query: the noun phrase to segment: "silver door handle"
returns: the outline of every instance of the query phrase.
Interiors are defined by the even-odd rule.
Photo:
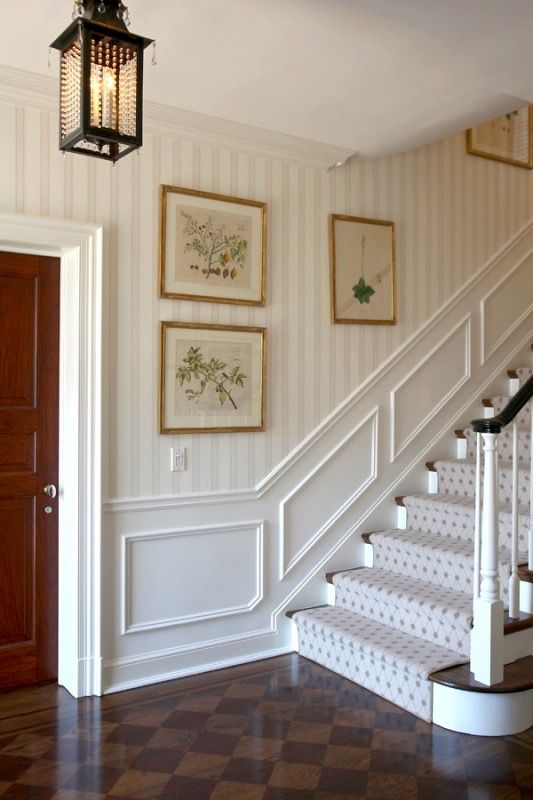
[[[52,499],[56,497],[57,493],[57,490],[55,485],[51,484],[46,486],[45,486],[43,491],[46,495]]]

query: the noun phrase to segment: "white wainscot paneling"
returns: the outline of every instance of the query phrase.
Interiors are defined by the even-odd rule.
[[[418,365],[403,378],[390,393],[391,411],[391,429],[390,458],[392,463],[426,425],[448,402],[470,376],[471,368],[471,319],[469,314],[435,347],[420,361]]]
[[[531,308],[531,289],[533,270],[533,252],[529,251],[517,265],[494,286],[491,290],[481,301],[480,307],[481,311],[482,342],[481,363],[485,362],[509,336],[528,314]]]
[[[309,551],[337,520],[357,499],[377,477],[378,429],[378,408],[374,408],[334,449],[333,448],[280,504],[280,578],[284,577]]]
[[[133,633],[223,617],[252,610],[261,601],[263,594],[263,522],[248,522],[235,524],[193,528],[182,530],[123,535],[122,633]]]

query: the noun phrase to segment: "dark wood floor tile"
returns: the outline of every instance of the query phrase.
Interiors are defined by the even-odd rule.
[[[265,792],[265,787],[254,784],[238,783],[224,780],[217,784],[210,796],[210,800],[263,800]]]
[[[201,730],[209,719],[210,715],[209,713],[184,710],[179,709],[170,713],[162,725],[162,727],[196,730]]]
[[[155,709],[147,709],[142,707],[131,712],[125,717],[124,722],[129,725],[139,725],[141,726],[157,728],[164,724],[171,712],[169,710]]]
[[[175,771],[175,775],[187,776],[193,778],[199,778],[211,781],[219,780],[224,773],[230,761],[230,756],[220,755],[209,753],[188,752],[181,758],[180,762]]]
[[[418,733],[416,738],[417,752],[422,755],[436,754],[448,757],[462,757],[462,746],[460,740],[454,735],[446,735],[440,732],[429,732],[427,733]]]
[[[365,796],[367,787],[368,771],[359,771],[347,769],[338,769],[326,767],[322,769],[318,786],[319,790],[326,790],[337,793],[351,793],[355,796]]]
[[[82,764],[79,768],[75,770],[67,780],[63,781],[59,784],[62,788],[85,792],[104,793],[108,792],[120,778],[123,773],[120,769],[109,767],[104,767],[92,764]]]
[[[511,787],[507,785],[483,784],[468,784],[468,800],[522,800],[520,790],[515,787]]]
[[[216,785],[215,782],[198,778],[191,778],[187,776],[172,776],[158,796],[158,800],[209,800],[212,792]]]
[[[105,800],[106,796],[105,794],[86,792],[79,792],[75,791],[62,789],[55,794],[54,794],[51,800]]]
[[[99,743],[92,741],[87,741],[73,737],[66,738],[62,737],[53,741],[47,752],[43,754],[43,757],[54,761],[63,761],[75,763],[80,763],[88,759],[98,749]]]
[[[2,795],[2,800],[51,800],[52,796],[56,793],[56,788],[49,786],[35,786],[16,783],[11,785],[9,789]]]
[[[469,758],[465,759],[465,770],[467,782],[481,782],[486,783],[514,785],[515,779],[510,760],[507,753],[499,755],[495,755],[490,758]]]
[[[34,760],[30,758],[26,758],[7,754],[0,754],[0,778],[6,781],[14,782],[33,765]]]
[[[294,763],[313,764],[319,765],[323,764],[328,749],[327,745],[309,742],[291,741],[284,741],[280,753],[281,760]]]
[[[266,687],[257,684],[241,682],[237,682],[230,685],[225,694],[226,698],[250,699],[256,702],[261,698],[262,698],[266,690]]]
[[[124,770],[130,767],[133,762],[142,750],[140,746],[128,745],[118,742],[103,742],[93,753],[87,760],[88,763],[100,766],[112,767]]]
[[[294,741],[328,745],[330,738],[332,729],[332,725],[319,723],[298,721],[293,721],[290,725],[287,732],[286,737],[288,741]]]
[[[279,738],[264,738],[258,737],[242,736],[239,740],[233,752],[234,757],[274,760],[278,758],[284,745],[284,740]]]
[[[187,695],[174,701],[175,710],[182,711],[187,711],[210,714],[214,713],[222,699],[222,695],[214,695],[209,694],[205,695]]]
[[[317,796],[315,791],[305,790],[300,790],[267,786],[263,800],[315,800],[316,796]]]
[[[208,731],[202,731],[197,736],[191,746],[191,750],[197,752],[212,753],[222,755],[232,755],[240,737],[223,734],[212,733]]]
[[[32,764],[23,774],[18,777],[17,783],[21,784],[39,786],[61,786],[78,770],[78,765],[72,763],[51,761],[44,759],[40,759]]]
[[[336,707],[322,706],[315,704],[297,707],[293,715],[293,721],[328,724],[332,724],[335,718],[336,712],[337,711]]]
[[[417,718],[414,716],[405,712],[399,713],[395,710],[394,712],[388,712],[377,710],[375,717],[375,724],[378,728],[386,730],[395,730],[416,732]],[[395,707],[400,711],[402,711],[399,707]]]
[[[146,747],[150,748],[152,747],[165,749],[166,748],[175,748],[184,751],[189,748],[197,737],[197,732],[192,730],[188,730],[168,728],[162,728],[154,733],[146,744]]]
[[[267,784],[274,767],[274,763],[270,761],[231,757],[223,776],[223,780],[235,782]]]
[[[264,738],[276,738],[283,739],[286,737],[290,722],[280,720],[272,719],[268,717],[252,717],[245,731],[246,736],[254,736]]]
[[[329,742],[331,744],[359,747],[364,747],[369,748],[372,741],[372,730],[367,728],[352,727],[344,726],[338,726],[334,725],[331,730]]]
[[[144,746],[153,736],[157,729],[152,727],[148,727],[133,725],[120,724],[107,738],[107,742],[119,742],[128,745]]]
[[[431,755],[417,755],[417,761],[416,774],[420,777],[434,778],[441,779],[445,778],[451,781],[462,781],[466,780],[465,765],[464,759],[458,757],[454,758],[450,758],[437,754]]]
[[[373,800],[406,800],[415,797],[419,800],[417,793],[417,777],[390,773],[386,774],[371,772],[368,774],[367,787],[367,797]],[[432,796],[431,800],[446,800],[437,794]]]
[[[249,722],[249,717],[243,716],[237,716],[230,714],[224,714],[216,712],[209,717],[204,727],[205,730],[210,732],[240,736],[248,726]]]
[[[132,763],[131,768],[135,770],[150,772],[160,772],[168,774],[172,774],[181,760],[183,755],[179,750],[171,749],[145,748],[144,747]]]
[[[418,744],[417,734],[409,731],[393,730],[385,730],[375,729],[371,738],[371,746],[373,750],[376,749],[397,751],[409,753],[416,753]]]
[[[10,737],[9,741],[0,752],[19,758],[24,757],[31,759],[37,759],[41,757],[48,751],[54,740],[52,738],[40,736],[32,733],[22,734]]]
[[[127,771],[119,778],[108,792],[109,797],[115,797],[126,798],[137,800],[153,800],[160,797],[162,792],[166,787],[170,780],[171,776],[153,772],[145,772],[131,769]]]
[[[409,753],[394,751],[389,752],[381,750],[372,750],[370,760],[370,768],[372,772],[391,773],[415,775],[417,767],[417,759],[416,755]]]
[[[312,790],[317,788],[320,778],[320,766],[305,764],[298,764],[282,761],[278,761],[275,765],[269,781],[269,785],[281,788],[291,789]]]
[[[448,800],[468,800],[468,790],[466,782],[454,781],[451,782],[443,779],[427,778],[417,778],[417,800]]]
[[[324,766],[338,769],[363,770],[369,770],[371,751],[367,748],[351,747],[340,745],[328,745],[323,761]]]
[[[336,709],[333,723],[338,726],[343,726],[363,728],[373,728],[375,724],[375,710],[347,707],[343,706]]]

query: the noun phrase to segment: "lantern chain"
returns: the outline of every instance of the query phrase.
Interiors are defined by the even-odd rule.
[[[129,10],[122,0],[119,0],[116,14],[118,19],[123,21],[128,28],[130,24]],[[86,0],[74,0],[74,6],[72,16],[73,19],[79,18],[84,16],[86,9]],[[100,0],[97,9],[100,14],[104,14],[106,12],[107,8],[106,4],[107,0]]]

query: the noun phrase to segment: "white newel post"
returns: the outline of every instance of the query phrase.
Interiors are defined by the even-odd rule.
[[[483,433],[484,449],[484,466],[483,501],[481,531],[481,559],[479,596],[474,598],[474,625],[471,638],[471,669],[477,681],[486,685],[492,685],[503,681],[504,650],[503,643],[504,619],[504,606],[500,598],[499,574],[498,572],[499,560],[498,503],[498,459],[497,444],[498,434]]]

